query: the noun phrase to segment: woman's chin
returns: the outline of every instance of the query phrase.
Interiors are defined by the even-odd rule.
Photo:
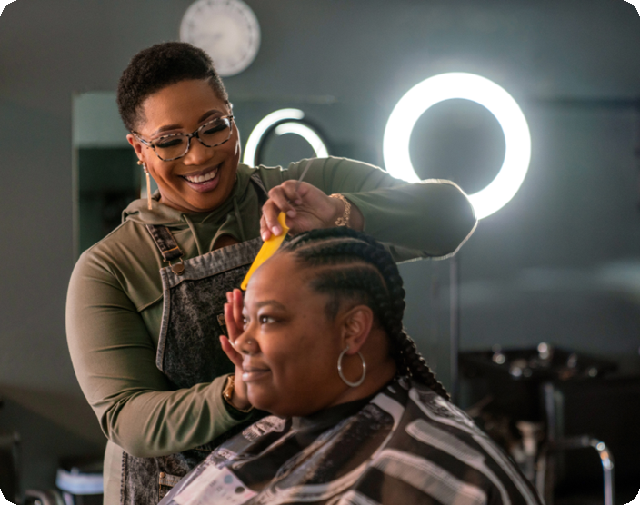
[[[277,403],[273,391],[270,393],[258,387],[253,387],[249,384],[247,384],[247,397],[249,401],[256,409],[266,411],[278,415],[273,409],[276,407]]]

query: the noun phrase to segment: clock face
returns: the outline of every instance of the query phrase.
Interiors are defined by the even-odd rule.
[[[233,75],[241,72],[252,63],[257,53],[260,43],[260,29],[256,18],[250,7],[240,0],[198,0],[187,9],[180,27],[180,39],[203,49],[212,57],[217,72],[223,76]]]

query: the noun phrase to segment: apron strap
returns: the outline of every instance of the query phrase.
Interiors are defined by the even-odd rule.
[[[183,253],[179,247],[173,236],[167,227],[163,225],[158,226],[149,224],[145,227],[152,237],[165,262],[170,263],[173,261],[182,257]]]

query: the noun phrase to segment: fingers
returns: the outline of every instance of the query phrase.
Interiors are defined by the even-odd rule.
[[[246,385],[242,379],[243,375],[243,371],[241,367],[236,366],[235,377],[235,383],[233,399],[233,404],[238,408],[245,410],[251,406],[251,405],[247,397],[247,390]]]
[[[226,302],[224,306],[225,316],[225,323],[227,330],[228,337],[221,335],[219,339],[223,350],[229,359],[233,362],[237,369],[242,369],[243,355],[235,349],[235,341],[244,331],[244,317],[242,313],[244,304],[242,291],[234,288],[234,292],[226,292]]]
[[[244,320],[243,311],[244,303],[242,291],[236,288],[232,294],[232,300],[233,316],[236,328],[241,331],[244,331]]]
[[[222,334],[219,338],[223,350],[229,359],[233,362],[236,367],[242,367],[243,358],[241,354],[236,351],[231,343],[227,337]]]
[[[286,213],[289,218],[295,218],[296,214],[296,210],[295,205],[302,205],[302,199],[300,194],[296,192],[297,181],[286,181],[286,182],[273,188],[269,192],[269,198],[263,207],[263,219],[261,219],[261,237],[266,241],[272,234],[277,235],[282,234],[282,229],[277,220],[278,214],[282,212]]]
[[[244,303],[242,291],[236,288],[233,292],[226,292],[225,315],[225,322],[231,343],[234,343],[236,337],[244,331],[244,320],[243,311]]]
[[[260,234],[263,241],[265,242],[271,237],[272,233],[267,224],[266,219],[264,213],[264,206],[263,208],[263,213],[260,220]]]
[[[233,317],[233,306],[229,303],[224,303],[224,321],[227,328],[227,333],[229,342],[232,346],[235,345],[236,338],[238,338],[238,329],[236,325],[235,319]]]
[[[292,210],[295,212],[294,205],[300,205],[302,202],[300,196],[296,190],[301,188],[303,183],[299,183],[296,181],[291,180],[272,188],[269,192],[269,199],[276,203],[282,212],[287,213]]]

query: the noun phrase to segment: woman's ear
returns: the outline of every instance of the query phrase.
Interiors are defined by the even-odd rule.
[[[141,142],[139,142],[133,134],[128,134],[127,133],[126,138],[129,144],[133,147],[136,154],[141,161],[145,161],[143,160],[142,160],[140,155],[142,154],[143,148],[144,147]]]
[[[345,343],[349,348],[347,354],[353,354],[359,351],[367,340],[371,332],[374,322],[375,317],[371,308],[365,305],[356,305],[344,313],[341,319],[341,323],[343,331],[343,338]]]

